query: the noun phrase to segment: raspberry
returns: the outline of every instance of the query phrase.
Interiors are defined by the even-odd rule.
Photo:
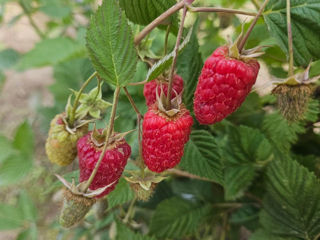
[[[168,82],[160,78],[151,81],[144,85],[144,89],[143,93],[145,97],[146,101],[146,104],[149,106],[156,102],[156,90],[158,86],[158,94],[160,94],[161,90],[160,85],[162,85],[162,89],[165,95],[166,96],[167,96],[168,86]],[[173,83],[173,89],[174,89],[171,100],[172,99],[177,96],[175,95],[181,93],[183,89],[183,80],[179,75],[175,74],[174,76]]]
[[[73,194],[70,190],[66,189],[64,193],[64,199],[63,206],[60,217],[59,221],[62,226],[66,228],[70,228],[71,227],[82,220],[91,208],[92,206],[96,201],[97,200],[93,199]]]
[[[121,176],[128,159],[131,154],[131,148],[126,142],[123,138],[114,141],[108,146],[104,156],[97,172],[89,188],[93,190],[112,184],[109,188],[108,188],[101,194],[96,197],[101,198],[113,190],[118,182]],[[80,182],[88,180],[99,158],[102,151],[103,146],[97,146],[95,142],[92,140],[91,133],[93,132],[89,132],[89,133],[80,139],[77,144],[78,152],[80,175]],[[103,130],[98,130],[101,132]],[[116,135],[115,133],[113,137]]]
[[[143,131],[142,150],[145,163],[151,171],[158,172],[162,172],[167,169],[172,168],[178,164],[183,156],[184,146],[189,139],[189,137],[193,120],[189,112],[182,103],[179,107],[179,112],[171,117],[160,111],[159,110],[157,104],[153,104],[148,110],[144,117],[143,126]]]
[[[256,80],[260,66],[258,62],[252,58],[248,58],[242,61],[229,57],[228,50],[229,52],[228,46],[223,46],[216,49],[210,57],[206,61],[200,75],[194,98],[194,110],[197,120],[202,124],[212,124],[222,120],[237,109],[243,102],[251,90],[252,87]]]
[[[303,119],[303,118],[308,106],[309,99],[312,93],[312,89],[310,85],[306,84],[289,85],[285,84],[280,84],[271,92],[276,95],[279,109],[284,118],[291,122],[297,121]]]
[[[77,128],[74,134],[66,130],[66,125],[63,120],[64,114],[57,114],[50,124],[50,128],[45,148],[46,148],[46,153],[50,161],[61,166],[65,166],[70,164],[75,158],[77,154],[77,149],[76,145],[79,138],[83,136],[87,132],[88,128],[87,124],[79,128]]]

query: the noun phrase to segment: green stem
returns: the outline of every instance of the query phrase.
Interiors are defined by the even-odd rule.
[[[23,11],[27,17],[31,25],[40,38],[43,39],[45,38],[45,35],[35,23],[32,17],[30,12],[28,10],[23,1],[20,0],[19,3],[20,7],[24,10]]]
[[[84,83],[81,87],[77,96],[75,100],[71,115],[69,118],[68,124],[69,123],[72,128],[73,125],[75,120],[76,110],[78,106],[81,95],[86,87],[89,83],[97,74],[97,72],[94,72]]]
[[[182,0],[174,5],[170,8],[155,19],[148,25],[137,35],[135,37],[134,41],[135,45],[138,45],[142,40],[147,35],[156,27],[159,25],[166,19],[178,11],[182,8],[183,8],[185,4],[184,0]]]
[[[288,38],[288,42],[289,60],[289,69],[288,74],[289,72],[289,77],[293,76],[294,74],[294,67],[293,61],[294,63],[293,48],[292,30],[291,21],[291,5],[290,0],[287,0],[287,26]]]
[[[255,9],[260,9],[260,5],[258,1],[259,0],[251,0],[252,4],[257,8]]]
[[[108,144],[113,130],[114,123],[118,101],[120,91],[120,87],[118,86],[117,86],[114,93],[113,102],[110,119],[109,122],[107,130],[107,132],[104,145],[101,153],[93,171],[92,172],[84,188],[84,192],[88,192],[87,191],[93,180],[98,170],[104,156],[107,149]]]
[[[169,81],[167,95],[167,109],[171,109],[171,100],[173,84],[173,79],[174,75],[175,67],[177,60],[180,43],[183,31],[184,23],[187,12],[187,7],[188,6],[184,5],[182,17],[180,24],[180,25],[177,38],[175,47],[174,52],[175,53],[174,56],[173,60],[169,77]]]
[[[101,90],[101,83],[102,81],[100,77],[98,75],[97,77],[98,81],[97,85],[98,83],[98,90],[96,96],[94,98],[93,102],[95,102]]]
[[[220,240],[225,240],[226,238],[227,229],[228,219],[228,215],[226,212],[223,216],[223,225],[221,231]]]
[[[256,23],[262,14],[262,13],[266,6],[269,1],[270,0],[265,0],[258,13],[251,24],[247,32],[240,42],[238,47],[239,51],[240,54],[245,45],[253,29],[256,24]]]
[[[137,198],[135,196],[131,202],[126,215],[123,221],[124,223],[128,223],[128,222],[132,216],[135,202],[136,202]]]
[[[169,24],[166,30],[165,40],[164,47],[164,56],[167,55],[168,45],[168,40],[170,32],[171,24]]]
[[[143,118],[143,116],[140,112],[135,103],[132,97],[128,91],[126,87],[123,87],[123,91],[124,90],[127,97],[132,107],[136,113],[138,117]]]

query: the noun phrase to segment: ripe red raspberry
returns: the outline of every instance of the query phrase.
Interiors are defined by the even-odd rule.
[[[184,146],[189,139],[189,137],[193,120],[189,112],[182,103],[180,106],[180,111],[172,117],[167,116],[166,114],[158,110],[157,104],[153,104],[148,110],[144,117],[143,124],[143,131],[142,150],[145,163],[151,171],[158,172],[162,172],[167,169],[172,168],[178,164],[183,156]]]
[[[165,95],[166,96],[167,96],[168,86],[168,82],[159,78],[151,81],[144,85],[144,89],[143,93],[145,97],[146,101],[146,104],[149,106],[156,102],[156,90],[158,86],[158,95],[159,93],[160,95],[161,91],[160,85],[162,85],[162,89]],[[177,96],[175,95],[181,93],[183,89],[183,80],[180,75],[175,74],[174,76],[173,83],[173,89],[174,89],[171,100],[172,99]]]
[[[223,46],[216,49],[210,57],[206,61],[200,75],[194,98],[194,110],[197,120],[202,124],[212,124],[220,121],[233,112],[241,105],[251,90],[252,87],[256,80],[260,66],[258,62],[253,57],[243,61],[228,57],[228,46]]]
[[[101,194],[97,198],[103,197],[114,189],[119,180],[121,176],[128,159],[131,154],[131,148],[126,142],[123,138],[122,139],[116,140],[110,144],[107,149],[97,172],[89,188],[92,190],[97,190],[95,189],[101,188],[115,182],[113,185],[108,188]],[[103,146],[96,146],[92,139],[91,134],[93,132],[89,132],[89,133],[81,138],[77,143],[79,163],[80,175],[80,182],[88,180],[101,154]],[[101,132],[103,130],[98,130]]]

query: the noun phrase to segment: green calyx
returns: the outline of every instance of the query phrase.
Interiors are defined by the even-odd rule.
[[[166,178],[165,176],[157,174],[157,175],[146,168],[144,171],[144,175],[142,177],[141,175],[141,171],[127,171],[128,174],[129,172],[129,176],[125,177],[124,177],[134,191],[138,199],[139,200],[144,201],[148,201],[149,199],[152,195],[157,184]]]
[[[239,50],[239,45],[244,36],[243,30],[243,26],[242,29],[242,30],[235,42],[229,41],[229,52],[228,56],[232,58],[245,61],[251,58],[255,58],[260,56],[264,54],[265,53],[260,50],[263,48],[267,46],[258,46],[254,48],[245,50],[246,49]]]
[[[105,111],[108,107],[112,106],[112,104],[102,99],[102,92],[101,88],[103,83],[100,84],[88,93],[83,93],[72,90],[73,94],[70,95],[65,109],[66,115],[65,119],[68,124],[71,128],[75,128],[85,122],[87,123],[92,121],[101,117],[101,113]],[[78,103],[71,103],[72,95],[74,95],[76,99],[80,99]],[[71,115],[75,114],[73,122],[71,122]],[[77,104],[76,109],[74,113],[74,104]]]

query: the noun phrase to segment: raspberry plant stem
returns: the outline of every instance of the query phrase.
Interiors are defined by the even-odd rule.
[[[75,100],[71,115],[68,122],[69,123],[72,128],[75,120],[76,110],[78,106],[80,98],[84,90],[90,82],[97,74],[97,72],[94,72],[83,84],[80,89],[78,94]]]
[[[260,5],[258,1],[259,0],[251,0],[252,4],[256,7],[257,10],[260,9]]]
[[[168,48],[167,50],[168,46],[168,40],[170,32],[171,24],[169,24],[166,30],[165,40],[164,47],[164,56],[167,55],[167,52]]]
[[[128,91],[126,87],[123,87],[123,89],[132,107],[136,113],[138,117],[143,118],[143,116],[140,112],[135,103],[132,97]]]
[[[179,47],[183,31],[183,28],[185,19],[187,12],[187,5],[184,5],[182,17],[180,24],[177,38],[176,43],[174,50],[174,55],[172,64],[169,77],[169,81],[167,95],[167,109],[171,109],[171,101],[173,82],[173,78],[178,55]]]
[[[289,77],[293,76],[294,74],[294,69],[293,65],[294,60],[293,51],[293,42],[292,33],[291,16],[291,5],[290,0],[285,1],[287,2],[286,11],[287,9],[287,25],[288,39],[288,43],[289,61],[289,72],[288,70]]]
[[[84,192],[88,192],[87,191],[93,180],[97,172],[107,149],[108,143],[112,133],[113,129],[116,112],[119,96],[120,91],[120,87],[118,86],[117,86],[114,92],[113,102],[110,119],[109,122],[106,136],[104,145],[101,153],[93,171],[92,172],[84,188]]]
[[[262,14],[262,13],[266,6],[269,1],[270,0],[265,0],[258,13],[254,19],[245,35],[240,42],[238,47],[239,51],[240,54],[245,45],[253,29],[256,24],[256,23]]]
[[[124,90],[130,103],[137,115],[138,134],[139,150],[140,161],[140,165],[141,175],[143,179],[144,177],[144,169],[145,167],[142,155],[141,135],[141,119],[143,119],[143,115],[142,115],[134,102],[133,98],[132,97],[128,91],[126,87],[123,87]]]
[[[255,16],[258,14],[249,12],[239,10],[223,8],[209,7],[189,7],[189,10],[192,12],[219,12],[226,13],[237,14],[249,16]]]
[[[141,42],[143,38],[147,35],[156,27],[160,24],[166,19],[184,7],[185,3],[183,0],[174,5],[166,11],[159,16],[148,25],[135,37],[134,42],[137,45]]]
[[[41,39],[44,39],[46,36],[45,35],[36,24],[33,19],[30,12],[29,11],[25,5],[23,1],[20,0],[18,3],[27,17],[31,25],[37,34]]]
[[[123,221],[124,223],[128,223],[133,214],[133,209],[135,208],[133,208],[135,203],[137,199],[136,195],[132,200],[130,204],[126,215]]]

